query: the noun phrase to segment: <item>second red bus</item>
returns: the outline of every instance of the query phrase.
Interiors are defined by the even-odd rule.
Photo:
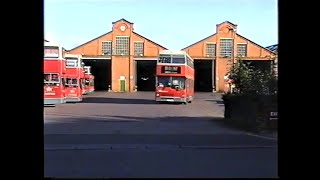
[[[156,94],[155,100],[158,102],[178,102],[186,104],[191,103],[194,98],[194,61],[186,52],[182,51],[176,51],[164,50],[159,53],[159,57],[157,62],[156,71],[156,89],[155,96]]]
[[[65,55],[66,61],[66,72],[65,79],[66,77],[65,88],[66,102],[78,102],[82,101],[82,98],[84,86],[84,70],[83,66],[82,57],[81,55],[73,54],[67,54]]]

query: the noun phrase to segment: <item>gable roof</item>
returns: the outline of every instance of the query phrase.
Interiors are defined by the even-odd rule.
[[[126,20],[126,19],[123,18],[121,19],[111,23],[114,24],[121,21],[124,21],[130,24],[134,24],[133,23]]]
[[[244,37],[237,33],[235,34],[242,38],[257,46],[263,49],[268,51],[269,52],[270,52],[275,55],[276,53],[272,51],[267,48],[260,45]]]
[[[108,35],[108,34],[113,32],[114,31],[110,31],[106,33],[93,39],[78,46],[67,51],[71,51],[76,49],[91,42],[96,40],[102,37],[103,36]],[[163,48],[167,50],[167,48],[158,44],[143,36],[135,32],[132,32],[138,36],[140,36],[140,37],[145,39],[154,44]],[[123,18],[114,22],[111,23],[114,24],[121,21],[124,21],[130,24],[134,24],[133,23],[126,20],[126,19]]]
[[[93,39],[78,46],[72,49],[66,51],[71,51],[76,49],[82,46],[98,39],[102,37],[103,36],[104,36],[108,34],[113,32],[112,31],[108,32],[98,37]],[[149,39],[135,32],[132,32],[135,34],[140,37],[145,39],[154,44],[163,48],[167,50],[167,48],[159,44],[154,42],[155,41],[152,41]]]
[[[216,33],[214,34],[209,36],[194,43],[186,47],[181,49],[182,50],[184,50],[188,48],[193,46],[194,45],[203,41],[216,35]]]
[[[275,45],[267,46],[266,48],[276,53],[277,53],[278,49],[278,44],[273,44]]]
[[[209,36],[194,43],[180,50],[184,50],[200,42],[212,37],[216,35],[218,33],[215,33]],[[217,26],[218,26],[225,23],[228,23],[234,26],[238,26],[236,24],[232,23],[229,21],[225,21],[216,25]]]
[[[225,21],[219,24],[216,25],[218,26],[222,24],[227,23],[228,23],[234,26],[238,26],[236,24],[232,23],[229,21]]]
[[[274,51],[260,45],[244,37],[237,33],[236,34],[236,35],[257,46],[270,52],[274,54],[276,54],[276,52],[274,52]],[[194,45],[207,39],[216,35],[216,33],[214,34],[209,36],[194,43],[180,50],[184,50]]]
[[[113,32],[111,31],[108,32],[100,36],[98,36],[98,37],[93,39],[78,46],[69,50],[66,51],[71,51],[76,49],[91,42],[96,40],[102,37],[103,36],[107,35],[108,34]]]
[[[135,32],[132,33],[140,37],[145,39],[154,44],[165,49],[165,50],[169,50],[167,48],[159,44],[154,42],[155,41],[152,41],[149,39]]]

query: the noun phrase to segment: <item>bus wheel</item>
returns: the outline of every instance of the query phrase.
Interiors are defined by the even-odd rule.
[[[189,103],[193,102],[191,101],[191,100],[187,102]]]

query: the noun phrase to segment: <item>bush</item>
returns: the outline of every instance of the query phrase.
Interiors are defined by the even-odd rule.
[[[226,121],[236,126],[249,130],[275,129],[277,129],[277,121],[269,121],[270,116],[270,112],[277,111],[277,94],[271,95],[245,94],[225,94],[222,98],[224,102],[225,106],[225,117]]]
[[[224,114],[226,121],[236,126],[249,130],[273,129],[277,129],[277,121],[270,121],[270,112],[277,112],[277,80],[276,76],[272,72],[257,70],[253,70],[247,65],[242,61],[238,61],[238,63],[234,64],[231,68],[229,74],[229,78],[235,86],[235,90],[226,94],[224,94],[222,98],[224,102],[225,108],[225,114]]]
[[[250,66],[246,64],[242,61],[238,61],[238,63],[234,64],[230,69],[228,78],[230,79],[235,86],[235,90],[233,93],[255,94],[275,94],[277,91],[277,78],[274,74],[273,71],[254,70],[249,67]]]

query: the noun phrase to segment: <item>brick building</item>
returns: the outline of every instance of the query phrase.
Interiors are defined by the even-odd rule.
[[[98,37],[83,44],[68,51],[68,53],[73,54],[82,54],[84,60],[111,61],[110,68],[103,71],[111,71],[111,82],[107,82],[112,86],[112,91],[118,92],[121,91],[133,91],[137,83],[136,67],[137,61],[145,61],[143,60],[155,61],[156,60],[160,50],[168,49],[158,44],[135,32],[134,33],[133,23],[130,22],[124,19],[121,19],[113,23],[112,31],[106,33]],[[123,84],[120,84],[120,80],[124,80],[125,84],[124,85],[124,90],[122,90]]]
[[[154,87],[154,81],[151,77],[155,74],[149,73],[148,78],[144,78],[140,76],[141,72],[146,72],[148,69],[155,73],[155,63],[160,50],[165,50],[166,48],[133,31],[133,23],[123,19],[113,22],[112,32],[111,31],[70,50],[66,53],[75,54],[82,54],[85,64],[88,65],[89,61],[102,62],[109,62],[109,68],[101,69],[97,68],[95,76],[98,77],[98,72],[110,72],[109,78],[101,78],[101,81],[107,82],[101,85],[107,89],[107,85],[111,85],[112,91],[118,92],[121,91],[134,91],[141,79],[147,80],[150,76],[149,84]],[[224,78],[231,64],[239,59],[254,62],[259,62],[270,67],[271,63],[274,59],[275,53],[236,33],[237,25],[226,21],[216,26],[216,33],[189,46],[182,49],[188,53],[195,61],[195,69],[196,79],[195,86],[196,91],[213,91],[211,90],[221,91],[225,91],[225,82]],[[152,66],[149,66],[142,71],[137,70],[139,62],[154,62]]]
[[[225,77],[231,65],[238,60],[243,60],[248,62],[252,62],[256,67],[266,67],[271,68],[274,58],[276,54],[268,49],[259,45],[248,39],[240,35],[236,31],[237,27],[238,26],[228,21],[226,21],[216,25],[216,33],[213,34],[189,46],[182,49],[188,53],[195,61],[203,61],[203,62],[207,61],[212,67],[212,73],[208,76],[211,82],[208,81],[207,83],[212,85],[212,89],[219,91],[226,91],[227,87],[225,81]]]

